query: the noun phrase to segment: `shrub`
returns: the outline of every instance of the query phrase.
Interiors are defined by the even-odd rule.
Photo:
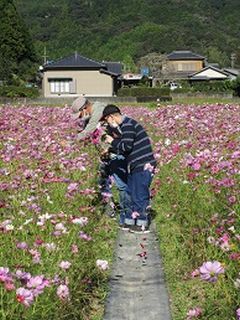
[[[232,92],[232,82],[228,80],[224,81],[208,81],[204,82],[192,83],[192,91],[195,92],[217,93],[223,93]]]
[[[39,96],[39,93],[38,88],[27,88],[24,86],[3,86],[1,87],[0,88],[0,96],[2,97],[15,98],[24,97],[31,98],[35,98]]]
[[[232,85],[234,92],[235,95],[240,97],[240,76],[238,76],[237,79],[232,82]]]
[[[154,97],[169,96],[170,94],[170,89],[168,88],[160,88],[142,87],[134,87],[132,88],[122,88],[118,90],[118,96],[126,96],[141,97],[145,96],[146,97]]]

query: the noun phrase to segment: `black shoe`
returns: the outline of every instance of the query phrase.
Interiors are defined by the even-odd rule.
[[[111,218],[112,218],[116,217],[116,213],[114,204],[111,202],[107,203],[104,206],[104,214],[105,214]]]
[[[130,230],[130,226],[125,224],[121,224],[120,223],[119,228],[124,231],[129,231]]]
[[[131,227],[130,225],[130,229],[129,231],[133,233],[140,234],[150,233],[150,229],[149,231],[148,227],[140,226],[136,225],[132,225]]]
[[[106,210],[105,209],[104,214],[111,218],[115,218],[116,216],[116,212],[113,210]]]

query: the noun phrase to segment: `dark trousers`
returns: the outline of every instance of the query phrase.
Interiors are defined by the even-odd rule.
[[[132,225],[134,224],[147,226],[148,224],[147,210],[146,210],[150,203],[150,187],[152,180],[153,174],[148,170],[142,170],[144,171],[134,172],[128,175],[128,185],[131,197],[132,205],[132,212],[137,212],[139,216],[135,219],[133,219],[132,215],[128,215],[125,220],[125,224]]]

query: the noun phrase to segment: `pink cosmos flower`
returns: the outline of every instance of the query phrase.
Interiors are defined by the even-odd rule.
[[[136,218],[140,216],[141,215],[137,212],[136,211],[132,212],[132,216],[131,214],[132,219],[138,219]]]
[[[67,285],[61,284],[57,289],[57,294],[60,299],[64,301],[64,300],[68,300],[70,299],[69,296],[69,287],[68,289]]]
[[[202,309],[198,307],[192,309],[190,309],[187,314],[187,320],[190,320],[194,318],[197,318],[202,315]]]
[[[107,270],[109,267],[108,262],[105,260],[101,260],[99,258],[96,262],[97,267],[102,270]]]
[[[28,179],[33,178],[34,174],[35,173],[31,170],[28,170],[28,169],[24,171],[23,174],[27,180]]]
[[[203,263],[203,265],[199,268],[200,274],[201,279],[207,281],[212,282],[216,282],[219,274],[223,274],[225,271],[220,262],[216,261],[210,262],[212,261],[208,261],[208,262]]]
[[[46,279],[45,279],[43,275],[41,275],[39,276],[31,277],[28,281],[26,285],[28,289],[31,289],[34,296],[36,296],[42,293],[45,287],[49,285],[49,281]]]
[[[9,269],[10,268],[0,267],[0,282],[4,282],[9,281],[9,280],[11,277],[9,270]]]
[[[26,289],[22,287],[21,287],[17,289],[16,292],[17,301],[24,305],[24,306],[29,307],[34,301],[34,296],[31,290]]]
[[[31,278],[31,274],[26,272],[24,272],[18,269],[15,274],[16,278],[20,280],[23,286],[24,285],[25,285],[30,278]]]
[[[66,261],[61,261],[59,265],[59,267],[63,269],[64,270],[66,270],[70,268],[71,264],[70,262]]]
[[[194,269],[196,270],[192,271],[191,276],[192,278],[196,277],[200,275],[200,273],[199,269]]]
[[[72,223],[74,224],[78,224],[82,226],[83,226],[87,225],[88,221],[88,217],[79,217],[81,218],[76,218],[72,219]]]
[[[8,282],[8,281],[4,283],[4,288],[8,291],[12,291],[16,289],[14,283],[12,282]]]
[[[144,170],[148,170],[149,172],[153,172],[154,170],[154,165],[153,167],[150,163],[146,163],[144,166]]]
[[[73,254],[77,254],[79,250],[77,245],[75,244],[74,243],[71,247],[71,251]]]
[[[28,249],[28,244],[25,242],[18,242],[16,245],[17,248],[20,249],[24,250]]]
[[[82,231],[80,231],[79,236],[81,239],[88,241],[92,240],[92,237],[88,235]]]
[[[228,200],[230,204],[235,204],[237,200],[238,199],[234,196],[230,196],[229,198],[228,196]]]
[[[78,190],[78,183],[70,183],[68,187],[67,186],[67,191],[70,193],[74,192]]]
[[[102,192],[101,195],[103,199],[103,201],[104,203],[108,203],[112,197],[112,194],[108,192]]]
[[[89,195],[97,193],[95,192],[97,191],[92,188],[86,188],[85,190],[81,190],[80,193],[80,194]]]
[[[46,243],[42,246],[44,246],[48,252],[51,252],[56,250],[57,248],[56,244],[54,243]]]
[[[239,307],[236,311],[236,314],[237,320],[240,320],[240,309]]]
[[[55,231],[59,231],[61,233],[66,233],[67,231],[67,230],[63,223],[57,223],[55,226]]]
[[[192,166],[192,168],[196,171],[200,170],[201,169],[201,165],[200,162],[195,162]]]
[[[38,264],[41,262],[41,253],[36,250],[32,249],[30,249],[29,252],[32,256],[32,259],[33,263]]]

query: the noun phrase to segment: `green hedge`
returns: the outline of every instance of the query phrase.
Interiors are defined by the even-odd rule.
[[[193,92],[206,92],[211,93],[211,92],[215,93],[219,93],[232,92],[233,90],[232,86],[232,82],[228,80],[224,81],[208,81],[204,82],[192,83],[192,88]]]
[[[131,88],[122,88],[118,90],[118,96],[126,96],[141,97],[145,96],[150,97],[158,97],[165,96],[165,97],[170,95],[170,89],[168,88],[160,88],[142,87],[135,87]]]
[[[232,81],[232,86],[234,91],[234,95],[240,97],[240,76],[238,76],[236,80]]]
[[[39,92],[38,88],[27,88],[24,86],[0,86],[0,96],[2,97],[15,98],[24,97],[31,98],[35,98],[39,96]]]

